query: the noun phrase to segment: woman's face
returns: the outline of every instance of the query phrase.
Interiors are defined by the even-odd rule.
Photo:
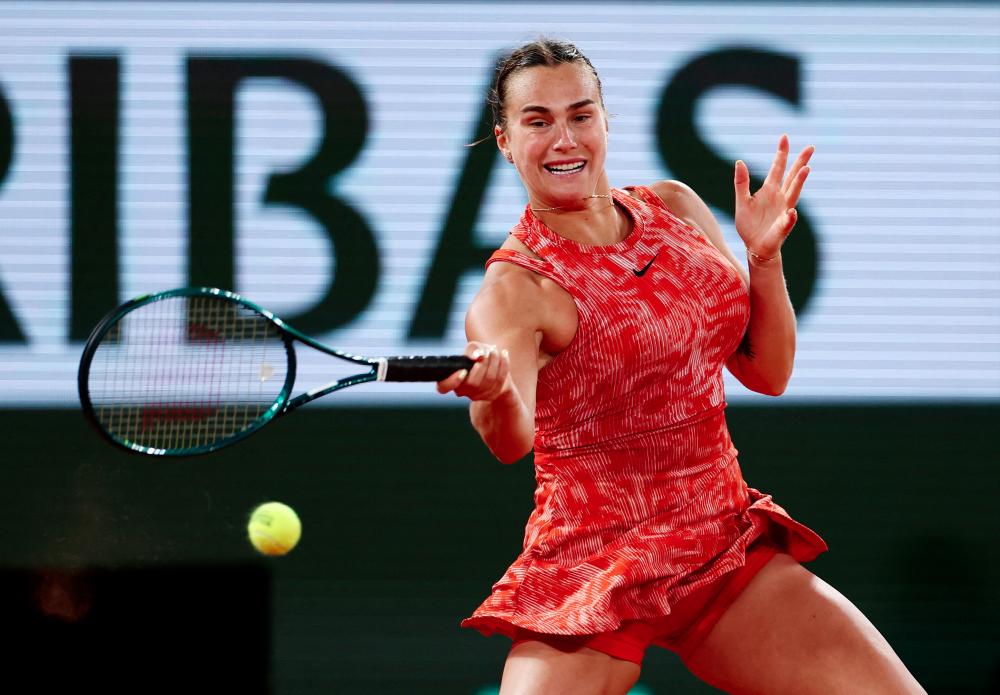
[[[509,153],[533,204],[570,208],[586,208],[589,197],[602,185],[607,186],[604,174],[608,126],[596,80],[588,67],[581,63],[565,63],[553,67],[539,66],[521,70],[508,77],[505,102],[507,124],[505,130],[495,129],[497,143],[503,153]]]

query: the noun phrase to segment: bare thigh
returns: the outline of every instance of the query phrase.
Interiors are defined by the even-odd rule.
[[[512,649],[506,661],[499,695],[624,695],[638,679],[640,672],[640,665],[585,647],[572,652],[565,652],[541,642],[527,641],[519,644]]]
[[[864,692],[868,695],[925,693],[878,631],[851,602],[786,554],[778,554],[758,574],[723,616],[702,645],[687,658],[686,664],[693,673],[712,685],[734,694],[851,695]]]

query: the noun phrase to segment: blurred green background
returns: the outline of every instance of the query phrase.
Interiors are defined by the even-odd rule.
[[[690,184],[720,213],[731,211],[730,163],[739,156],[763,172],[781,131],[817,145],[820,159],[785,254],[789,283],[802,329],[794,398],[734,405],[728,417],[746,479],[824,537],[832,549],[809,566],[864,610],[931,694],[1000,692],[1000,458],[993,436],[1000,418],[997,360],[1000,143],[995,3],[710,3],[535,3],[521,17],[505,3],[67,3],[0,2],[0,425],[4,434],[0,570],[0,621],[13,645],[0,653],[1,690],[28,681],[33,692],[328,693],[494,694],[510,642],[459,628],[519,552],[535,484],[530,458],[508,467],[494,461],[469,424],[465,408],[395,408],[310,406],[230,450],[191,460],[157,460],[118,453],[91,431],[73,404],[73,379],[83,336],[103,312],[132,294],[200,282],[238,289],[315,337],[368,354],[447,352],[463,344],[460,312],[474,293],[485,252],[502,241],[525,201],[515,175],[492,145],[465,147],[490,129],[483,101],[495,52],[546,32],[576,40],[601,68],[612,113],[615,184],[676,177]],[[291,504],[305,524],[301,545],[284,559],[260,558],[244,537],[252,507],[269,499]],[[636,695],[708,693],[670,653],[652,648]],[[334,263],[340,307],[334,303],[302,325],[293,314],[328,292]],[[852,405],[807,405],[842,396]],[[305,170],[307,187],[287,177]],[[893,395],[866,405],[869,393]]]
[[[168,599],[192,634],[215,629],[217,658],[269,660],[255,687],[282,695],[317,693],[491,693],[499,680],[509,641],[458,628],[458,622],[476,607],[518,552],[535,485],[530,458],[508,467],[493,460],[468,423],[465,409],[329,409],[308,407],[231,450],[193,459],[165,460],[127,455],[105,445],[76,411],[1,411],[0,422],[6,435],[2,562],[5,573],[43,577],[47,568],[111,576],[144,568],[163,575],[146,599],[153,605]],[[1000,557],[998,550],[1000,470],[993,434],[998,420],[997,408],[949,405],[844,407],[780,405],[729,408],[729,422],[747,482],[772,494],[793,516],[822,533],[832,549],[809,566],[867,613],[930,693],[997,693],[1000,644]],[[245,539],[244,523],[254,505],[273,498],[294,506],[304,523],[303,541],[290,555],[276,560],[257,557]],[[714,693],[689,675],[673,654],[651,648],[637,693]],[[182,672],[189,660],[176,658],[190,636],[168,622],[133,635],[136,640],[177,646],[162,657]],[[99,600],[91,600],[80,616],[47,617],[45,624],[73,636],[101,617]],[[261,656],[244,652],[262,616],[272,626]],[[23,596],[8,595],[7,604],[31,602],[31,587],[21,583]],[[261,590],[241,593],[241,577]],[[183,579],[169,578],[177,568],[186,568]],[[210,613],[216,603],[229,613]]]

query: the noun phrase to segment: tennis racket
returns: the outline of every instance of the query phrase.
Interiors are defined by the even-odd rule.
[[[129,451],[158,456],[180,456],[207,453],[242,440],[276,419],[319,397],[355,385],[374,381],[425,382],[440,381],[459,369],[470,369],[474,361],[462,356],[368,358],[332,349],[297,331],[270,312],[230,291],[193,287],[140,296],[113,310],[95,327],[83,351],[78,376],[79,397],[87,418],[110,442]],[[291,398],[296,372],[296,341],[339,359],[365,366],[366,370],[333,381]]]

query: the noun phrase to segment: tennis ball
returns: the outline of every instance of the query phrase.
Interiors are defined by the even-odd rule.
[[[247,527],[250,542],[260,553],[270,556],[284,555],[294,548],[301,536],[301,523],[293,508],[279,502],[267,502],[256,507],[251,514]]]

